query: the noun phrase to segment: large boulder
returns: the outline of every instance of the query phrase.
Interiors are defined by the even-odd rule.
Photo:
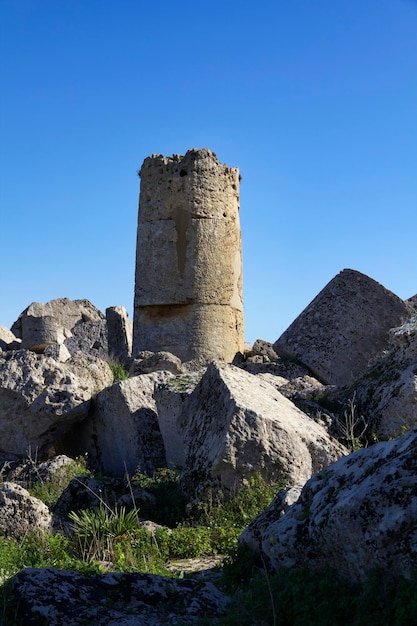
[[[153,395],[155,385],[166,380],[172,376],[169,372],[158,372],[133,377],[113,384],[96,395],[94,402],[94,409],[83,423],[78,425],[59,442],[56,450],[76,456],[87,452],[91,466],[116,475],[133,474],[138,469],[145,472],[153,472],[156,468],[165,466],[166,462],[162,437],[159,429],[156,405]]]
[[[59,363],[49,357],[39,356],[28,350],[21,350],[3,353],[0,360],[0,448],[2,452],[25,456],[29,453],[42,457],[58,437],[66,431],[74,424],[87,416],[90,404],[91,390],[65,364]]]
[[[50,626],[58,626],[62,624],[70,624],[74,626],[89,624],[136,626],[142,624],[148,626],[176,626],[180,624],[194,626],[204,618],[214,625],[229,603],[228,597],[214,587],[213,583],[187,579],[176,579],[148,574],[134,573],[109,573],[90,576],[83,575],[76,572],[47,568],[43,569],[27,568],[15,575],[11,582],[11,595],[10,600],[16,620],[27,626],[40,626],[46,623]]]
[[[2,537],[20,540],[24,538],[28,533],[37,529],[44,530],[50,530],[52,518],[46,505],[38,499],[31,496],[27,490],[20,486],[9,482],[5,482],[0,489],[0,533]]]
[[[22,348],[42,352],[47,345],[56,343],[60,344],[72,336],[72,329],[81,323],[91,324],[104,319],[103,314],[87,300],[71,300],[67,298],[59,298],[43,304],[34,302],[21,313],[17,321],[13,324],[11,331],[22,340]]]
[[[270,563],[276,569],[297,567],[320,568],[327,567],[334,568],[341,576],[354,582],[362,582],[379,570],[385,570],[393,579],[397,576],[413,578],[417,569],[417,496],[416,483],[417,461],[417,430],[415,429],[397,439],[377,444],[340,459],[325,470],[312,477],[305,485],[298,500],[286,512],[272,523],[268,519],[262,534],[262,549]],[[256,522],[259,529],[261,519]]]
[[[346,453],[345,449],[323,429],[268,383],[232,365],[221,366],[212,362],[191,395],[186,400],[178,422],[179,431],[183,433],[185,456],[185,470],[181,479],[184,486],[197,486],[200,491],[207,488],[219,488],[229,493],[241,488],[254,472],[259,472],[269,480],[288,482],[292,484],[306,481],[312,474],[321,470]]]
[[[387,347],[389,330],[404,323],[414,313],[414,308],[378,283],[365,275],[350,269],[345,269],[332,279],[273,345],[278,355],[298,360],[306,366],[324,383],[340,385],[350,384],[366,367],[370,359]]]

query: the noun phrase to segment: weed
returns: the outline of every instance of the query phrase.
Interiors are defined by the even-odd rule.
[[[126,380],[128,377],[129,379],[129,374],[120,363],[112,361],[108,363],[109,366],[112,372],[114,380],[114,382]]]
[[[335,423],[339,436],[351,451],[356,451],[362,447],[361,441],[363,436],[368,428],[368,424],[363,416],[358,416],[356,411],[355,398],[356,394],[354,393],[352,398],[348,399],[348,408],[344,411],[343,418],[337,417],[335,419]]]

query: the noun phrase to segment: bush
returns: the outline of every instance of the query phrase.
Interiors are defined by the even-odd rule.
[[[114,380],[114,382],[125,380],[125,379],[129,378],[129,374],[120,363],[114,362],[109,362],[108,364],[112,372]]]

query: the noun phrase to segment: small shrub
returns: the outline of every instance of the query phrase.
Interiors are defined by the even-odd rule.
[[[114,562],[114,541],[138,527],[137,512],[134,510],[127,512],[124,506],[114,511],[108,508],[100,507],[99,508],[82,510],[78,512],[71,511],[68,516],[72,522],[74,534],[79,546],[81,558],[86,561],[92,559],[102,561],[110,561]]]
[[[138,472],[131,480],[132,484],[139,486],[153,495],[157,504],[149,503],[144,502],[141,506],[141,513],[144,518],[150,519],[156,523],[170,527],[174,527],[184,519],[186,512],[186,498],[179,485],[179,471],[159,467],[153,476]]]
[[[120,363],[114,362],[109,362],[108,364],[112,372],[114,380],[114,382],[125,380],[125,379],[129,378],[129,374]]]

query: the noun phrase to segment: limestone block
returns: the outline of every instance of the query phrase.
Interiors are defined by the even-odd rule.
[[[106,313],[108,340],[108,350],[110,359],[123,365],[126,367],[129,363],[132,351],[133,327],[133,322],[129,319],[128,314],[125,308],[121,306],[114,306],[106,309]]]
[[[265,528],[262,539],[262,548],[273,567],[307,567],[311,569],[326,567],[337,570],[338,574],[354,582],[361,583],[378,570],[387,573],[390,580],[400,577],[413,579],[417,568],[417,494],[415,490],[417,431],[413,429],[401,437],[387,442],[379,443],[342,458],[322,472],[312,477],[304,487],[298,500],[284,515]]]
[[[87,453],[92,466],[106,472],[117,475],[123,475],[127,472],[133,474],[138,470],[152,473],[156,468],[166,466],[163,442],[158,424],[155,401],[153,397],[155,384],[168,379],[173,375],[167,372],[157,372],[150,374],[144,374],[115,383],[103,390],[95,397],[94,410],[83,423],[79,425],[61,442],[61,449],[72,455]]]
[[[275,343],[273,347],[279,356],[297,359],[306,366],[324,383],[342,385],[351,383],[366,367],[371,358],[387,347],[389,330],[403,323],[412,313],[414,309],[397,296],[372,279],[354,270],[345,269],[332,279]]]
[[[280,490],[270,505],[261,513],[255,517],[245,529],[238,539],[238,544],[241,546],[245,544],[250,547],[251,550],[257,554],[262,554],[262,544],[263,536],[268,527],[285,514],[291,505],[297,501],[301,493],[303,485],[299,484]]]
[[[103,319],[103,315],[87,300],[71,300],[67,298],[61,298],[49,301],[45,304],[34,302],[20,314],[19,318],[13,325],[11,331],[22,340],[22,348],[29,349],[42,353],[46,346],[55,343],[62,343],[71,336],[71,329],[79,322],[93,322]]]
[[[179,358],[173,354],[165,351],[154,353],[147,351],[142,351],[137,356],[132,363],[129,370],[129,375],[132,376],[149,373],[157,371],[168,371],[174,374],[181,374],[183,371],[182,364]]]
[[[10,597],[13,604],[13,615],[17,623],[30,625],[45,623],[45,615],[49,626],[56,626],[63,624],[78,626],[89,624],[136,626],[144,625],[149,626],[176,626],[180,624],[187,626],[193,626],[204,621],[210,624],[218,624],[220,615],[225,612],[230,599],[210,582],[188,578],[173,578],[141,573],[124,573],[110,572],[91,576],[83,575],[77,572],[52,568],[26,568],[15,575],[11,581]]]
[[[68,430],[74,423],[86,417],[89,407],[91,394],[88,388],[67,366],[48,357],[38,357],[35,353],[25,350],[4,353],[0,361],[0,447],[3,452],[25,456],[30,453],[41,458],[58,437]]]
[[[257,339],[249,351],[247,351],[246,356],[248,360],[254,357],[261,357],[263,360],[253,361],[249,362],[278,362],[278,357],[272,346],[272,344],[266,341],[259,339]]]
[[[185,455],[185,469],[182,479],[184,485],[198,485],[201,490],[208,487],[215,487],[231,492],[241,487],[255,471],[259,471],[270,480],[285,480],[292,484],[304,482],[314,473],[322,469],[346,453],[345,449],[327,434],[325,430],[306,415],[268,383],[232,365],[220,366],[212,362],[208,367],[200,382],[184,404],[183,412],[178,419],[179,429],[183,432]]]
[[[10,539],[21,540],[30,532],[34,531],[35,529],[50,530],[52,518],[47,506],[42,502],[36,498],[32,497],[27,490],[20,486],[6,481],[0,488],[0,528],[1,536]]]
[[[356,417],[363,416],[370,432],[375,433],[378,439],[387,439],[391,437],[398,437],[406,429],[416,428],[417,424],[417,315],[403,325],[390,331],[388,349],[381,355],[374,359],[365,372],[350,386],[346,390],[347,399],[354,399]]]
[[[114,380],[113,374],[109,366],[108,362],[82,352],[78,352],[66,361],[66,365],[70,371],[76,375],[82,383],[84,389],[88,390],[89,396],[94,396],[99,392],[113,384]]]

